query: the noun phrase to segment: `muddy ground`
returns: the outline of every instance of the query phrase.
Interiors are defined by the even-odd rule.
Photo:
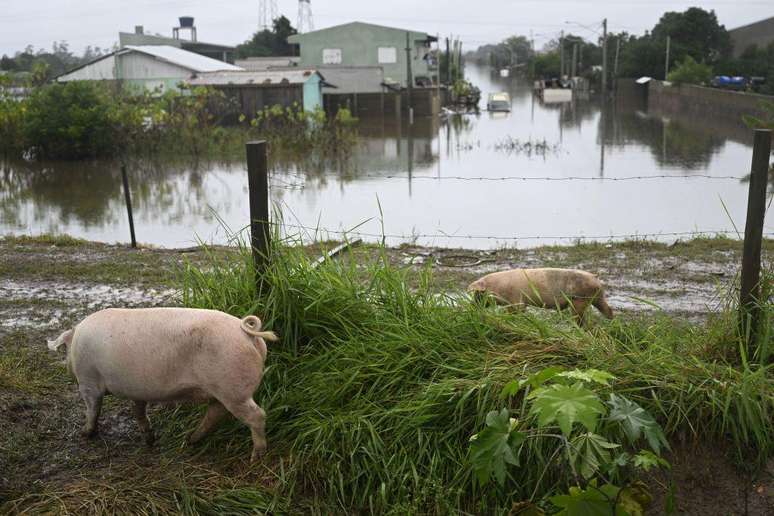
[[[268,472],[252,469],[240,459],[230,463],[210,463],[195,451],[184,450],[173,468],[152,450],[143,446],[128,404],[116,399],[105,402],[99,439],[85,443],[77,435],[82,415],[75,385],[60,363],[61,357],[48,352],[44,344],[87,314],[110,305],[127,307],[177,304],[176,275],[185,261],[204,263],[204,253],[196,250],[129,249],[125,247],[85,242],[64,238],[0,238],[0,503],[23,499],[14,509],[52,510],[52,505],[37,505],[43,500],[67,499],[67,494],[80,493],[85,505],[75,512],[101,512],[111,506],[109,501],[97,502],[113,493],[116,501],[122,498],[115,486],[132,479],[161,475],[172,485],[185,475],[205,483],[226,478],[235,486],[242,482],[264,482]],[[675,318],[699,321],[723,303],[740,267],[741,248],[738,242],[724,239],[705,239],[671,245],[642,242],[541,248],[528,250],[466,251],[405,246],[388,250],[393,263],[417,268],[432,266],[439,292],[457,292],[481,274],[513,267],[550,266],[580,268],[597,273],[607,286],[609,302],[615,311],[643,315],[663,310]],[[717,448],[698,450],[686,447],[673,456],[678,511],[685,514],[745,514],[774,514],[774,464],[754,479],[734,469]],[[358,259],[375,258],[376,248],[363,245],[355,251]],[[765,243],[764,260],[774,257],[774,240]],[[662,508],[667,486],[656,496]]]

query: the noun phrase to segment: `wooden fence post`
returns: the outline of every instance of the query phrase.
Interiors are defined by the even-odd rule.
[[[250,214],[251,242],[255,272],[257,293],[260,291],[262,274],[268,262],[270,245],[269,206],[266,140],[248,142],[246,146],[248,177]]]
[[[129,187],[127,171],[125,165],[121,165],[121,169],[122,179],[129,224],[131,241],[131,248],[137,248],[135,233],[131,200],[131,196]]]
[[[748,359],[752,359],[756,343],[756,333],[760,312],[759,296],[760,290],[761,251],[765,212],[767,183],[771,148],[771,130],[765,129],[756,129],[754,135],[753,155],[749,187],[748,205],[742,263],[740,299],[740,307],[743,336],[750,334],[748,345]]]

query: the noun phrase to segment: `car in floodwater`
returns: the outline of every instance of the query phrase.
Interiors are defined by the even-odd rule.
[[[498,93],[493,93],[489,95],[487,103],[487,110],[497,112],[510,112],[511,108],[511,102],[510,95],[506,92],[500,92]]]

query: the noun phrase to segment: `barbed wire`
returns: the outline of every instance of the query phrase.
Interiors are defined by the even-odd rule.
[[[358,179],[362,178],[371,179],[421,179],[444,180],[477,181],[620,181],[641,180],[664,179],[694,179],[743,180],[747,179],[747,176],[717,176],[706,174],[699,174],[687,176],[659,175],[649,175],[613,177],[573,176],[561,177],[539,176],[494,176],[490,177],[446,176],[414,175],[410,176],[406,175],[389,175],[366,174],[353,176],[352,179]]]
[[[478,240],[513,241],[534,240],[607,240],[642,239],[654,237],[669,237],[702,236],[738,234],[735,230],[712,230],[672,232],[631,233],[627,234],[589,235],[555,236],[556,235],[522,236],[465,235],[443,232],[431,234],[419,233],[409,235],[389,234],[363,232],[355,230],[334,230],[322,227],[314,227],[297,224],[273,223],[282,227],[298,229],[308,231],[312,231],[316,234],[336,234],[344,236],[350,236],[372,238],[386,238],[408,240],[435,238]],[[774,232],[765,232],[764,237],[774,236]]]

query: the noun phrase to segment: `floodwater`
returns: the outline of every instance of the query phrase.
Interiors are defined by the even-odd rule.
[[[634,99],[619,98],[605,105],[594,99],[545,106],[533,96],[528,84],[490,74],[487,69],[468,66],[468,77],[482,89],[482,109],[489,92],[510,91],[513,111],[415,120],[413,125],[380,119],[361,121],[361,141],[348,163],[313,173],[297,168],[272,171],[270,196],[282,212],[287,232],[300,232],[307,238],[341,238],[341,232],[375,241],[384,233],[391,244],[409,241],[427,245],[474,248],[572,243],[576,239],[601,240],[645,237],[670,241],[696,233],[743,232],[751,157],[750,132],[740,125],[686,117],[676,113],[650,113]],[[96,241],[127,242],[129,235],[119,169],[113,162],[63,163],[10,163],[4,163],[0,175],[0,234],[63,233]],[[223,224],[235,231],[246,226],[249,218],[246,169],[243,162],[177,165],[132,171],[131,180],[137,238],[140,242],[170,247],[189,246],[199,239],[223,244],[228,239]],[[768,216],[764,232],[774,234],[772,216]]]

